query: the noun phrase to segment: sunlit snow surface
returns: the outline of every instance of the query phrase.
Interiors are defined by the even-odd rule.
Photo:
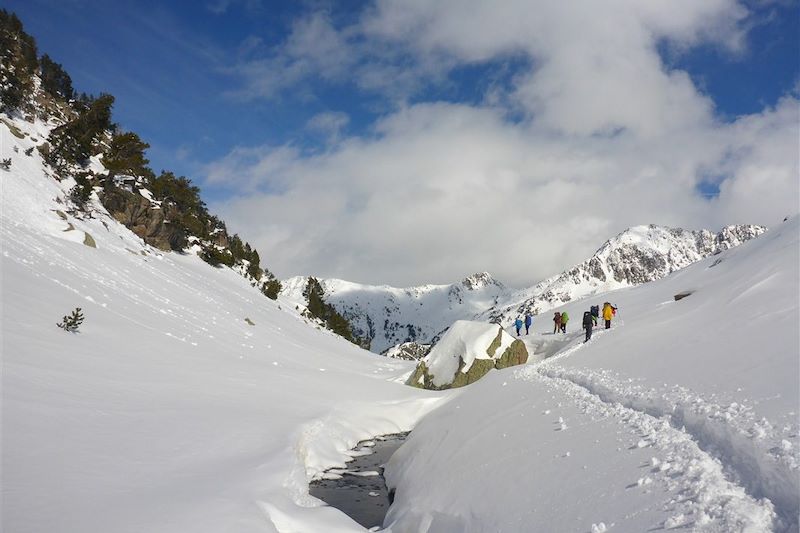
[[[73,184],[70,180],[60,183],[45,175],[37,151],[25,156],[24,150],[46,137],[46,127],[17,122],[30,135],[20,140],[0,123],[1,157],[12,157],[10,172],[0,170],[2,197],[2,448],[2,531],[50,532],[359,531],[361,526],[307,494],[309,479],[329,466],[343,466],[349,449],[359,441],[377,435],[408,430],[440,397],[400,383],[414,364],[388,359],[361,350],[326,331],[316,330],[263,295],[230,269],[214,269],[195,256],[160,252],[148,246],[97,208],[93,218],[82,220],[66,214],[66,206],[57,202]],[[56,328],[56,321],[80,306],[86,318],[77,335]],[[85,231],[93,235],[97,248],[83,245]]]
[[[798,531],[798,389],[800,349],[798,345],[798,257],[800,225],[797,216],[750,243],[706,259],[655,283],[600,295],[562,307],[573,317],[568,335],[551,335],[552,325],[540,321],[532,335],[522,339],[546,362],[492,373],[422,421],[387,467],[387,483],[396,487],[396,503],[386,519],[394,531],[572,531],[598,530],[601,523],[612,531],[646,531],[679,527],[694,531]],[[610,301],[620,308],[611,330],[599,329],[585,346],[579,318],[592,305]],[[677,302],[673,295],[689,289],[695,293]]]
[[[352,520],[308,495],[308,481],[328,467],[343,466],[348,450],[363,438],[415,428],[386,471],[397,496],[386,522],[393,532],[641,531],[665,529],[724,531],[796,530],[798,491],[798,220],[794,218],[744,246],[702,261],[659,282],[569,304],[571,331],[565,336],[547,335],[552,326],[540,316],[527,340],[533,364],[490,373],[475,385],[440,394],[401,385],[415,364],[373,355],[303,321],[288,301],[269,301],[232,270],[212,268],[194,256],[154,251],[96,207],[94,218],[79,220],[57,202],[73,184],[46,177],[38,154],[23,152],[46,137],[47,126],[15,122],[28,135],[20,140],[0,124],[0,156],[13,159],[9,172],[0,169],[2,260],[2,525],[5,532],[314,532],[363,531]],[[600,330],[585,347],[577,327],[584,308],[608,300],[620,307],[612,330]],[[77,334],[66,333],[54,325],[77,306],[87,318]],[[696,292],[677,303],[672,295],[685,290]],[[97,248],[82,244],[89,232]]]

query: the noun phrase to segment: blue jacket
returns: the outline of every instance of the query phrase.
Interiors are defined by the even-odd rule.
[[[532,323],[532,319],[531,315],[526,315],[525,318],[525,324],[526,326],[530,326]]]
[[[519,329],[523,326],[523,324],[522,320],[518,319],[516,319],[515,324],[516,328]]]

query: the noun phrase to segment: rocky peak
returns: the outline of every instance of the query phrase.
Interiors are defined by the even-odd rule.
[[[740,244],[763,233],[767,229],[763,226],[747,225],[727,226],[717,233],[706,230],[690,230],[652,225],[633,226],[605,242],[591,258],[561,273],[515,295],[505,302],[501,302],[481,316],[500,323],[508,322],[517,314],[527,312],[539,313],[561,305],[569,301],[596,293],[623,287],[637,285],[661,278],[692,263]]]
[[[766,231],[766,227],[758,225],[730,225],[725,227],[715,236],[716,254],[727,249],[734,247],[760,235]]]
[[[497,281],[487,272],[481,272],[469,276],[462,280],[461,283],[467,290],[477,290],[492,285],[500,287],[503,287],[501,283]]]

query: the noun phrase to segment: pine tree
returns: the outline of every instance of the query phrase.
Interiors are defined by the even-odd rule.
[[[4,9],[0,9],[0,79],[2,79],[2,90],[0,94],[0,102],[3,111],[10,111],[25,108],[27,100],[33,94],[33,77],[38,67],[37,46],[33,37],[24,32],[21,21],[14,13],[10,13]]]
[[[61,323],[57,323],[57,326],[69,332],[76,333],[84,320],[81,308],[76,308],[71,315],[64,316]]]
[[[278,280],[273,277],[262,286],[262,293],[269,298],[273,300],[277,299],[278,295],[282,289],[282,285],[279,280]]]
[[[107,151],[104,155],[103,162],[104,166],[114,175],[123,174],[138,177],[144,177],[149,178],[153,176],[152,170],[148,167],[149,161],[143,153],[149,148],[149,144],[142,141],[136,133],[130,132],[125,133],[118,133],[113,136]]]
[[[308,302],[308,312],[312,315],[320,319],[325,323],[327,328],[353,343],[358,345],[358,339],[353,335],[351,327],[348,321],[340,314],[336,310],[332,305],[324,301],[324,292],[320,284],[316,278],[309,277],[304,294]]]
[[[54,61],[45,53],[39,60],[40,73],[43,89],[51,95],[66,101],[73,99],[75,95],[70,76],[64,70],[62,66]]]
[[[47,157],[47,162],[56,169],[63,172],[72,164],[85,165],[87,161],[95,152],[95,143],[104,132],[112,129],[111,112],[115,98],[109,94],[102,94],[97,98],[88,100],[87,107],[83,107],[85,102],[78,105],[79,113],[76,118],[52,130],[48,139],[51,149]]]
[[[85,210],[87,203],[91,196],[92,190],[92,185],[88,177],[89,173],[80,173],[75,176],[76,184],[70,191],[70,199],[78,210]]]

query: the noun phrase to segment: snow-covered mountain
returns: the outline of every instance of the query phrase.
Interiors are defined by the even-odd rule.
[[[563,334],[552,334],[550,324],[536,322],[530,336],[521,335],[534,357],[524,366],[492,372],[422,420],[387,465],[387,482],[397,493],[385,523],[394,531],[515,531],[602,532],[687,531],[708,533],[739,532],[797,532],[800,513],[800,443],[797,411],[800,404],[800,307],[799,303],[800,219],[796,216],[756,239],[691,265],[660,280],[572,301],[557,309],[578,318],[596,299],[614,301],[621,309],[609,330],[598,329],[587,344],[577,324]],[[673,295],[690,291],[691,295],[676,302]]]
[[[604,243],[594,255],[582,263],[526,289],[513,291],[484,272],[450,285],[429,285],[407,288],[365,285],[336,279],[319,279],[327,302],[333,305],[350,323],[357,337],[369,340],[369,349],[379,354],[398,344],[408,342],[428,343],[456,320],[485,320],[507,325],[516,315],[528,312],[538,314],[569,301],[596,293],[640,284],[658,279],[706,257],[736,246],[763,233],[767,228],[753,225],[730,225],[715,233],[707,230],[695,231],[651,225],[630,228]],[[303,305],[307,277],[295,277],[283,281],[283,295]]]
[[[631,227],[605,242],[592,257],[577,265],[532,287],[517,292],[481,314],[480,318],[508,325],[516,315],[527,313],[539,314],[570,301],[597,293],[654,281],[704,258],[737,246],[765,232],[766,227],[754,225],[730,225],[715,233],[707,230],[697,231],[653,225]]]
[[[366,285],[335,279],[319,279],[327,302],[333,305],[350,323],[354,332],[359,338],[368,340],[370,351],[380,353],[397,344],[412,341],[427,343],[457,320],[472,317],[508,297],[512,292],[485,272],[469,276],[459,282],[447,285],[428,285],[406,288]],[[307,277],[294,277],[282,281],[282,296],[303,306]]]
[[[196,256],[162,252],[150,246],[98,207],[91,218],[59,213],[71,184],[48,176],[37,153],[24,154],[48,126],[14,121],[20,138],[0,123],[0,144],[12,165],[4,171],[0,232],[2,240],[3,460],[2,530],[40,532],[132,531],[203,532],[364,531],[356,522],[308,495],[307,481],[328,467],[343,466],[350,448],[361,439],[402,430],[415,430],[388,466],[389,482],[397,494],[385,524],[392,531],[641,531],[686,527],[699,531],[797,531],[798,487],[798,277],[798,219],[757,240],[644,286],[600,296],[620,304],[621,319],[583,348],[579,334],[549,335],[539,328],[525,341],[534,357],[526,366],[491,372],[477,383],[455,391],[424,391],[402,385],[414,363],[376,357],[324,330],[310,328],[284,296],[270,301],[232,269],[211,267]],[[87,316],[78,334],[65,333],[54,324],[76,306]],[[696,292],[678,303],[671,295],[689,288]],[[583,299],[566,305],[575,316],[586,303]]]
[[[132,532],[363,533],[364,527],[309,494],[308,482],[330,467],[344,467],[358,441],[387,433],[414,430],[386,468],[396,497],[384,524],[386,532],[539,531],[579,532],[689,530],[703,532],[756,531],[797,532],[800,507],[800,430],[797,423],[800,303],[800,221],[797,216],[760,238],[642,286],[596,295],[620,305],[612,330],[599,332],[584,346],[581,332],[553,335],[539,321],[524,342],[532,356],[524,366],[492,371],[476,384],[453,391],[425,391],[403,385],[415,364],[369,354],[294,312],[296,291],[272,301],[234,268],[212,266],[197,255],[159,250],[114,217],[90,188],[89,211],[67,209],[75,178],[56,178],[38,150],[56,124],[16,113],[0,113],[0,268],[2,367],[2,531],[40,533]],[[424,308],[425,294],[442,309],[476,307],[507,292],[486,275],[451,286],[420,290],[419,301],[403,296],[403,306]],[[80,306],[86,319],[74,334],[56,327],[59,318]],[[561,306],[576,316],[591,303],[585,298]],[[88,165],[102,171],[103,162],[94,156]],[[690,296],[676,302],[673,294],[692,291]]]

